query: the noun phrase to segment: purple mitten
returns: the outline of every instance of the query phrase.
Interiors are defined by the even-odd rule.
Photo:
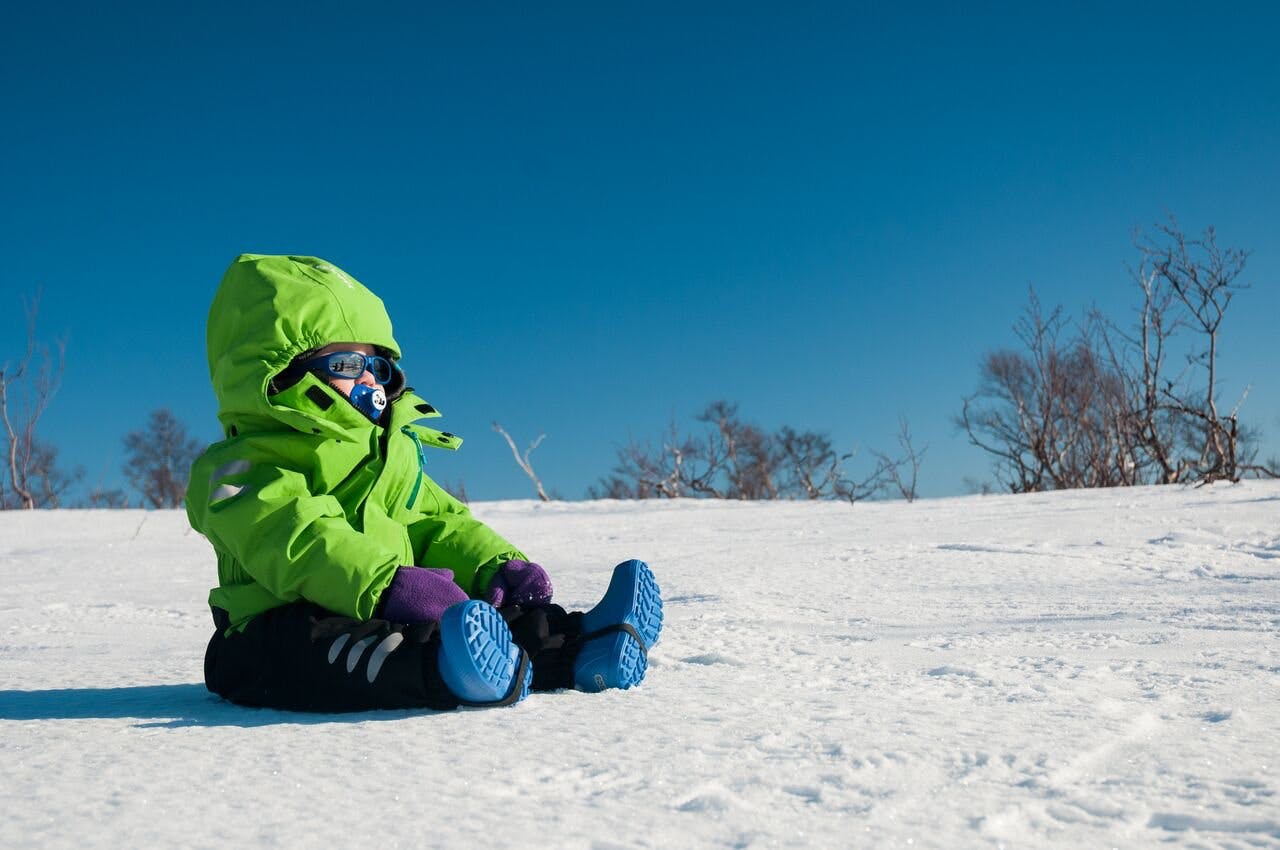
[[[467,601],[469,597],[453,580],[453,573],[448,569],[405,566],[398,569],[391,583],[382,594],[378,616],[395,623],[416,623],[430,621],[439,621],[445,610],[456,603]]]
[[[496,608],[512,605],[529,606],[545,605],[550,602],[552,595],[552,584],[549,576],[543,567],[535,563],[522,560],[509,560],[500,566],[498,571],[491,580],[484,599]]]

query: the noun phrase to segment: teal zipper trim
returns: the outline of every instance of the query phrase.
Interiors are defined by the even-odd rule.
[[[411,509],[415,502],[420,490],[426,465],[426,454],[422,442],[416,433],[408,426],[402,426],[401,431],[405,434],[414,442],[418,456],[419,462],[419,473],[410,496],[406,505],[406,509]]]

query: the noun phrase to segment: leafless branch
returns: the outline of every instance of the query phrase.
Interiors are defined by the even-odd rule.
[[[540,434],[526,449],[523,455],[520,454],[513,439],[502,427],[498,422],[494,421],[492,425],[493,429],[505,439],[511,450],[516,462],[522,471],[528,476],[535,486],[539,499],[545,502],[550,500],[532,466],[530,459],[531,454],[545,438],[545,434]]]

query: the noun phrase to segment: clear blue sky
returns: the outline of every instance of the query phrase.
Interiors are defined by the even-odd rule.
[[[23,4],[0,15],[0,241],[0,359],[21,353],[20,295],[42,289],[41,336],[69,338],[64,382],[42,430],[94,483],[119,484],[123,436],[157,406],[171,406],[203,440],[218,438],[203,341],[208,304],[225,266],[239,252],[316,254],[337,263],[380,294],[390,308],[412,383],[447,415],[441,424],[468,439],[459,455],[434,458],[438,479],[464,483],[473,499],[533,495],[489,421],[499,419],[522,443],[547,432],[533,460],[549,489],[575,499],[611,467],[618,443],[656,437],[673,417],[685,424],[713,398],[733,399],[758,424],[827,431],[842,448],[891,447],[900,414],[929,448],[921,483],[925,496],[961,493],[964,477],[987,478],[988,461],[952,425],[962,397],[976,388],[981,352],[1014,342],[1010,329],[1031,287],[1075,312],[1096,301],[1117,314],[1131,303],[1132,230],[1175,212],[1189,231],[1216,224],[1222,242],[1252,250],[1249,291],[1231,308],[1222,358],[1230,396],[1253,382],[1243,418],[1265,430],[1271,454],[1280,443],[1280,390],[1275,341],[1280,308],[1280,15],[1272,4],[998,4],[973,13],[951,4],[725,3],[374,4],[268,2],[203,4]]]

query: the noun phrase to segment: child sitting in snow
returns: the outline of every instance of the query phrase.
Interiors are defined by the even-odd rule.
[[[208,322],[208,358],[225,439],[209,448],[192,467],[186,504],[191,525],[209,539],[217,554],[219,583],[208,596],[216,627],[205,657],[205,678],[209,690],[237,703],[297,710],[332,711],[514,703],[532,690],[627,688],[643,680],[647,650],[658,638],[663,618],[659,590],[647,565],[635,560],[618,565],[603,600],[590,611],[570,613],[552,603],[552,583],[545,570],[484,524],[424,473],[429,448],[457,449],[459,438],[414,423],[440,414],[407,386],[388,314],[377,296],[336,267],[314,257],[242,255],[228,269],[215,296]]]

